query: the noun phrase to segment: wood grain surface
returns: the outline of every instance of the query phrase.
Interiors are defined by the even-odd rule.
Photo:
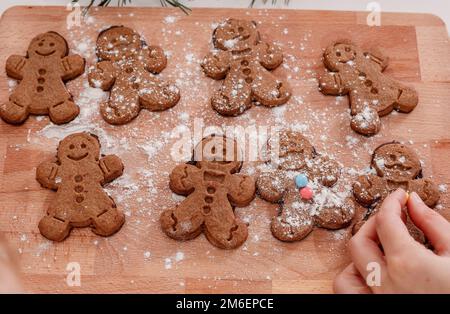
[[[66,126],[52,126],[46,118],[31,117],[22,126],[12,126],[0,121],[0,229],[15,252],[25,288],[31,292],[84,293],[88,292],[221,293],[325,293],[332,292],[332,279],[349,261],[346,244],[350,236],[350,228],[333,232],[316,228],[303,242],[283,243],[272,237],[269,228],[270,219],[278,208],[257,198],[248,208],[236,208],[236,214],[249,222],[249,238],[242,248],[232,251],[219,250],[210,245],[203,235],[191,241],[182,243],[171,240],[161,232],[158,220],[161,212],[180,201],[168,189],[168,174],[177,163],[171,159],[170,151],[176,139],[169,136],[175,127],[186,127],[192,130],[196,118],[202,118],[205,125],[247,125],[292,126],[302,130],[319,151],[330,153],[345,165],[346,174],[342,179],[350,184],[355,174],[369,165],[370,153],[378,144],[394,140],[407,142],[418,152],[424,165],[424,177],[431,177],[444,190],[450,182],[450,65],[450,47],[445,25],[438,17],[422,14],[382,14],[380,27],[367,27],[366,13],[318,11],[227,9],[195,9],[188,17],[176,9],[136,8],[109,8],[92,11],[81,27],[67,29],[67,11],[62,7],[15,7],[5,12],[0,21],[0,58],[2,66],[0,77],[0,101],[6,101],[13,85],[4,72],[5,59],[12,54],[25,54],[29,42],[36,34],[50,30],[58,31],[66,37],[73,52],[82,54],[90,65],[95,63],[95,42],[98,32],[110,25],[121,24],[134,28],[144,36],[148,43],[161,45],[168,54],[168,67],[161,73],[164,79],[176,81],[181,90],[182,100],[176,107],[161,113],[142,112],[131,124],[117,127],[106,124],[98,113],[98,101],[108,95],[86,87],[86,75],[66,85],[81,108],[81,116]],[[125,161],[125,174],[106,188],[127,215],[126,223],[120,232],[109,238],[98,237],[88,229],[74,230],[69,238],[61,243],[50,243],[40,235],[37,225],[54,195],[52,191],[41,188],[35,180],[35,167],[55,154],[58,140],[66,135],[81,130],[87,130],[100,135],[103,153],[114,152]],[[252,19],[261,22],[260,29],[264,40],[273,40],[283,48],[285,55],[284,65],[274,71],[275,75],[288,80],[295,94],[287,105],[276,109],[254,107],[238,118],[224,118],[216,115],[209,105],[210,94],[222,84],[205,77],[198,64],[211,48],[211,35],[214,25],[227,17]],[[322,51],[333,39],[347,37],[362,46],[378,46],[392,59],[386,74],[408,83],[419,91],[420,104],[411,114],[392,114],[382,119],[383,126],[380,134],[368,140],[350,131],[347,98],[324,97],[317,89],[317,74],[324,69],[321,60]],[[67,266],[72,261],[81,266],[81,286],[70,286],[66,284]],[[443,193],[439,211],[450,219],[449,194]],[[245,163],[243,172],[254,173],[257,162]]]

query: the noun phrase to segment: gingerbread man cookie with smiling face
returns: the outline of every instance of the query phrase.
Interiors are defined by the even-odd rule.
[[[134,119],[139,113],[142,108],[152,111],[161,111],[172,107],[177,104],[180,98],[179,89],[173,84],[162,81],[154,75],[159,73],[166,67],[167,59],[162,49],[157,46],[147,46],[138,33],[131,29],[123,26],[114,26],[99,33],[97,41],[97,55],[100,61],[90,71],[88,77],[91,86],[100,88],[106,91],[110,91],[109,101],[101,104],[100,110],[103,117],[109,124],[124,124]]]
[[[242,165],[239,149],[236,142],[225,137],[213,135],[205,138],[197,145],[194,151],[194,162],[177,166],[170,175],[170,188],[175,193],[186,196],[185,200],[175,208],[163,212],[161,216],[161,225],[164,232],[171,238],[182,241],[192,239],[204,232],[210,243],[222,249],[235,249],[244,243],[248,236],[247,225],[235,217],[234,206],[243,207],[249,205],[255,195],[255,182],[250,176],[238,174]]]
[[[276,46],[262,41],[255,22],[232,19],[228,19],[222,23],[213,31],[213,42],[218,51],[211,52],[204,58],[202,65],[204,72],[210,77],[217,80],[225,79],[222,86],[213,96],[211,100],[212,107],[219,113],[226,116],[236,116],[241,114],[252,106],[253,100],[264,106],[273,107],[284,104],[289,100],[291,93],[289,86],[281,80],[276,78],[269,70],[277,68],[283,61],[282,51]]]
[[[371,162],[371,168],[377,174],[370,174],[359,176],[353,185],[353,193],[357,202],[368,209],[364,218],[355,224],[354,229],[355,234],[365,221],[373,214],[377,212],[384,199],[392,192],[399,188],[401,188],[408,192],[416,192],[428,207],[434,207],[439,200],[440,196],[438,187],[429,179],[422,179],[422,167],[418,156],[412,149],[405,145],[395,142],[391,142],[382,145],[375,149]],[[411,224],[409,230],[417,233]]]
[[[326,49],[323,56],[323,62],[328,71],[319,78],[319,89],[326,95],[349,95],[351,114],[351,128],[356,132],[368,136],[378,133],[381,126],[380,117],[388,114],[394,110],[407,113],[413,110],[418,103],[418,96],[415,90],[391,78],[382,72],[387,68],[389,59],[376,49],[364,50],[358,47],[349,40],[340,40],[335,42]]]
[[[102,185],[112,181],[122,175],[124,167],[120,159],[114,155],[110,155],[100,158],[100,145],[97,137],[87,133],[78,133],[67,136],[60,142],[55,160],[38,165],[36,172],[36,179],[45,188],[56,190],[56,196],[51,202],[46,215],[39,223],[39,230],[44,237],[54,241],[62,241],[67,237],[73,227],[91,227],[93,232],[99,235],[106,236],[112,235],[120,229],[124,222],[124,215],[117,208],[112,198],[103,190]]]
[[[12,124],[19,124],[24,122],[30,114],[37,115],[49,115],[51,121],[57,124],[67,123],[75,118],[79,113],[79,107],[73,103],[71,94],[67,90],[64,83],[77,77],[84,72],[85,62],[83,58],[78,55],[68,55],[69,49],[66,40],[56,32],[46,32],[33,38],[28,48],[26,56],[12,55],[6,60],[6,73],[10,77],[20,81],[10,96],[8,102],[0,106],[0,117],[5,121]]]
[[[355,214],[353,203],[341,186],[337,184],[340,176],[340,165],[334,160],[324,155],[317,154],[314,148],[306,138],[300,132],[284,131],[279,134],[279,139],[270,138],[268,145],[271,165],[261,173],[257,181],[257,192],[262,199],[274,203],[280,203],[279,214],[272,219],[271,226],[272,234],[279,240],[289,242],[303,240],[316,226],[329,229],[338,229],[348,226]]]

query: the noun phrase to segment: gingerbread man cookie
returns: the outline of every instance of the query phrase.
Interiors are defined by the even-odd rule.
[[[177,104],[180,98],[180,93],[176,86],[158,79],[154,74],[160,73],[166,66],[167,60],[163,50],[157,46],[147,46],[138,33],[131,29],[123,26],[114,26],[101,32],[97,40],[97,54],[99,61],[90,71],[88,77],[91,86],[100,88],[106,91],[111,91],[109,100],[101,104],[100,110],[103,117],[109,124],[124,124],[135,118],[142,108],[152,111],[160,111],[165,110]]]
[[[409,192],[416,192],[428,207],[434,207],[439,200],[440,196],[438,187],[429,179],[422,179],[422,167],[419,158],[412,149],[402,144],[395,142],[391,142],[382,145],[375,149],[371,162],[371,168],[377,173],[360,176],[353,185],[353,193],[356,201],[368,209],[364,218],[355,224],[354,229],[354,234],[358,231],[366,219],[376,212],[387,195],[399,188]]]
[[[279,214],[272,219],[271,226],[272,233],[277,239],[289,242],[303,240],[316,226],[329,229],[339,229],[347,226],[353,218],[355,212],[353,204],[346,192],[342,191],[340,186],[336,185],[340,175],[340,165],[334,160],[326,156],[318,154],[310,143],[301,133],[289,131],[280,132],[279,141],[271,138],[267,144],[271,153],[270,161],[272,164],[267,171],[262,171],[256,183],[259,196],[264,200],[274,203],[280,203]],[[276,145],[280,149],[273,149]]]
[[[255,22],[232,19],[228,19],[222,23],[213,31],[213,42],[218,51],[209,53],[203,60],[202,65],[204,72],[210,77],[217,80],[225,79],[222,86],[213,96],[211,100],[212,107],[219,113],[226,116],[236,116],[241,114],[252,106],[252,102],[256,101],[261,104],[268,107],[278,106],[286,103],[291,95],[290,89],[286,83],[278,79],[269,71],[278,67],[283,62],[283,56],[281,51],[278,47],[262,41]]]
[[[170,237],[177,240],[188,240],[196,237],[203,231],[210,243],[222,249],[235,249],[245,242],[248,234],[247,225],[235,217],[234,206],[243,207],[249,205],[255,195],[255,182],[250,176],[238,174],[242,165],[240,154],[236,141],[220,136],[213,135],[203,139],[194,150],[194,162],[177,166],[170,175],[170,187],[174,193],[187,196],[185,200],[174,209],[164,211],[161,216],[161,225],[164,232]]]
[[[49,115],[51,121],[57,124],[67,123],[75,118],[79,113],[79,107],[73,103],[71,94],[67,90],[64,83],[77,77],[84,72],[85,61],[80,55],[72,55],[68,56],[69,50],[66,40],[56,32],[46,32],[33,38],[28,48],[26,56],[12,55],[6,60],[6,72],[8,76],[20,81],[10,96],[8,102],[0,106],[0,117],[5,121],[12,124],[19,124],[24,122],[30,114],[37,115]]]
[[[351,114],[351,128],[356,132],[368,136],[378,133],[381,127],[380,116],[384,116],[394,110],[407,113],[413,110],[418,103],[418,96],[415,90],[393,79],[382,73],[388,65],[389,59],[376,49],[366,50],[361,49],[348,40],[340,40],[335,42],[325,50],[323,57],[324,66],[330,71],[319,77],[319,87],[324,95],[349,95]]]
[[[56,190],[56,196],[50,204],[46,215],[39,223],[39,230],[44,237],[54,241],[62,241],[67,237],[73,227],[91,227],[93,232],[102,236],[112,235],[120,229],[124,222],[124,215],[117,208],[112,198],[103,190],[102,185],[112,181],[122,175],[124,167],[120,159],[114,155],[110,155],[100,158],[100,144],[96,136],[86,133],[77,133],[68,136],[61,141],[58,147],[56,159],[50,162],[44,162],[38,166],[36,173],[36,179],[45,188]]]

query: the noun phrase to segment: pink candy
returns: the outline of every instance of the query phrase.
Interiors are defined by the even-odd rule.
[[[307,200],[311,200],[313,196],[313,192],[311,188],[307,187],[303,187],[305,188],[300,189],[300,194],[302,199]]]

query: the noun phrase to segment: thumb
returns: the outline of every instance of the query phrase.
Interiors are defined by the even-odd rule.
[[[440,255],[450,255],[450,223],[442,216],[435,211],[429,208],[421,199],[417,193],[413,192],[410,196],[407,203],[408,211],[410,217],[412,221],[425,235],[434,247],[437,254]]]

